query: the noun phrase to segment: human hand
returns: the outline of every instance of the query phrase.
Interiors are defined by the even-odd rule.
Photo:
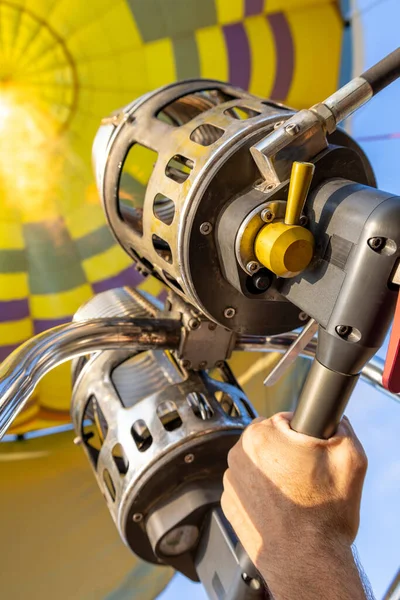
[[[293,570],[293,565],[310,563],[314,565],[324,559],[324,564],[331,568],[336,555],[338,563],[352,561],[351,546],[358,530],[361,494],[367,466],[366,455],[347,418],[343,419],[335,436],[327,440],[319,440],[293,431],[290,427],[291,413],[280,413],[269,419],[256,419],[245,431],[238,442],[231,450],[228,457],[229,468],[224,475],[224,490],[221,501],[222,508],[248,554],[274,593],[274,584],[278,579],[287,578],[288,569]],[[315,597],[308,593],[305,598]]]

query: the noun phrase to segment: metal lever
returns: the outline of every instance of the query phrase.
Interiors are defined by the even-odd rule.
[[[313,338],[318,329],[318,324],[314,319],[310,319],[309,321],[297,338],[293,342],[286,352],[264,380],[263,384],[268,387],[274,385],[285,373],[290,366],[291,366]]]

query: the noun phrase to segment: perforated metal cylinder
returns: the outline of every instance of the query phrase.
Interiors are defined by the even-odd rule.
[[[217,81],[193,80],[164,87],[142,98],[105,121],[97,136],[94,146],[94,159],[98,185],[108,221],[118,241],[141,268],[154,273],[209,318],[233,330],[250,333],[260,333],[260,318],[256,327],[253,314],[266,308],[265,302],[244,296],[224,277],[223,268],[219,263],[215,234],[218,217],[222,209],[232,198],[255,184],[261,177],[249,151],[250,146],[273,129],[275,124],[289,117],[293,112],[284,106],[263,100],[239,89]],[[233,317],[225,309],[235,306]],[[292,317],[289,325],[294,327],[298,324]]]
[[[213,484],[220,489],[228,451],[254,416],[254,412],[239,387],[214,379],[205,372],[187,372],[182,370],[168,351],[148,351],[135,355],[127,351],[108,351],[94,355],[77,369],[71,408],[74,426],[93,467],[98,483],[122,538],[132,550],[146,560],[156,562],[162,560],[154,552],[155,542],[149,539],[146,524],[154,509],[173,496],[178,487],[198,482],[203,487]],[[105,301],[116,299],[112,311],[122,302],[120,309],[126,315],[137,310],[134,297],[129,294],[114,291],[101,300],[93,301],[94,313],[101,304],[104,315],[108,312]],[[88,305],[82,313],[88,318],[94,317]]]

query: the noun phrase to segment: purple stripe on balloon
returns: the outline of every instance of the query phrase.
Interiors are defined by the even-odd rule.
[[[237,23],[223,26],[224,35],[227,48],[229,64],[229,82],[233,85],[240,87],[247,90],[250,82],[251,62],[251,57],[249,44],[243,23]]]
[[[259,15],[263,13],[264,5],[264,0],[245,0],[245,14],[246,18],[248,16]]]
[[[293,77],[294,69],[294,46],[293,39],[289,24],[284,13],[281,12],[267,15],[267,19],[270,25],[273,34],[275,45],[277,61],[275,79],[270,98],[282,101],[286,99],[290,89]]]
[[[7,358],[8,355],[21,345],[22,344],[18,343],[16,344],[0,346],[0,362]]]
[[[164,304],[167,298],[168,293],[166,289],[164,287],[163,290],[158,294],[157,298]]]
[[[129,286],[134,287],[143,281],[144,277],[132,266],[131,266],[126,269],[114,277],[108,278],[98,282],[92,283],[93,292],[98,293],[111,289],[125,286]]]
[[[51,328],[71,322],[73,317],[71,316],[67,316],[62,318],[52,319],[35,319],[33,322],[34,333],[37,334],[41,333]]]
[[[13,300],[7,301],[0,301],[0,322],[11,321],[23,319],[29,317],[30,313],[28,299],[24,297],[24,299]]]

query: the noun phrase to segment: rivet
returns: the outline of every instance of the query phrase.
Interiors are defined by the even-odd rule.
[[[187,454],[184,458],[185,463],[189,464],[193,462],[195,457],[194,458],[194,454],[190,453],[191,454]]]
[[[232,307],[227,307],[224,311],[224,316],[229,319],[234,317],[236,313],[236,310]]]

